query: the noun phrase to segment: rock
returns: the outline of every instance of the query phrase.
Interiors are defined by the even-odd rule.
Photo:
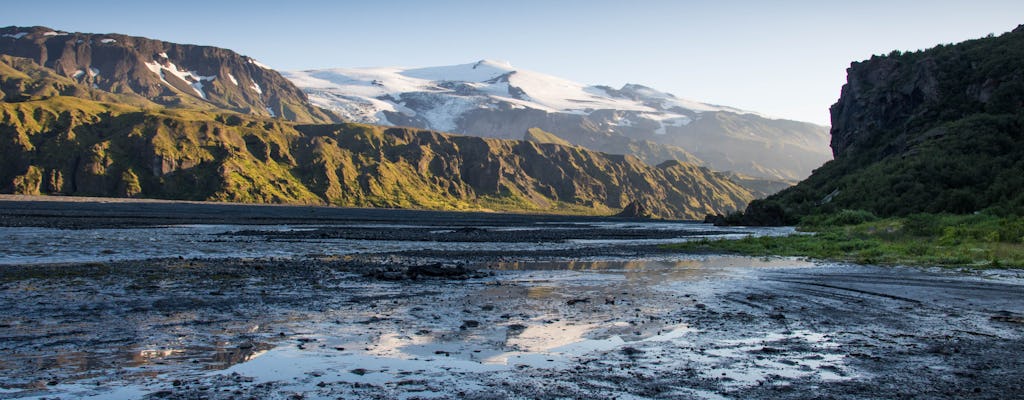
[[[416,265],[408,267],[408,275],[413,279],[420,277],[442,278],[449,279],[467,279],[473,271],[461,265],[447,265],[439,263],[424,265]]]
[[[654,218],[652,211],[644,204],[638,201],[633,201],[628,204],[620,213],[616,214],[616,217],[649,219]]]
[[[995,315],[994,315],[989,318],[993,321],[1013,323],[1020,324],[1024,324],[1024,316],[1019,315],[1011,313],[1007,311],[1002,311]]]
[[[723,226],[727,225],[727,221],[725,216],[721,214],[707,214],[702,222],[712,224],[716,226]]]
[[[621,349],[621,353],[628,356],[632,357],[638,355],[646,353],[642,350],[637,349],[633,347],[628,346]]]

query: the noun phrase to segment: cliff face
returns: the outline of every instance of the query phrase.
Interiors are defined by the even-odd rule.
[[[851,156],[862,150],[883,150],[876,155],[883,156],[902,150],[931,127],[977,114],[1005,114],[1019,111],[1024,90],[1022,85],[1024,60],[1020,60],[1024,30],[1024,25],[1002,36],[969,41],[954,45],[942,45],[925,51],[906,53],[895,51],[886,56],[875,56],[863,62],[854,62],[848,70],[848,82],[843,86],[840,99],[830,109],[832,118],[831,145],[834,157]]]
[[[275,117],[306,123],[329,122],[337,120],[328,113],[310,105],[305,94],[277,72],[230,50],[214,47],[179,44],[117,34],[97,34],[60,32],[44,27],[0,27],[0,54],[28,59],[60,76],[90,88],[121,95],[135,95],[161,105],[200,108],[219,108],[252,115]]]
[[[1024,212],[1024,136],[1024,26],[1004,34],[910,53],[895,52],[852,64],[838,102],[832,106],[832,147],[835,159],[827,163],[798,185],[749,206],[747,212],[749,222],[795,223],[800,216],[846,208],[868,210],[883,216],[928,212],[968,213],[988,209],[1003,213],[1020,213]]]
[[[935,59],[927,58],[908,63],[895,57],[878,57],[862,62],[856,62],[847,70],[848,83],[843,86],[840,98],[830,109],[832,118],[831,143],[834,158],[856,152],[858,148],[875,146],[880,133],[902,129],[908,120],[927,106],[938,102],[939,96]]]
[[[648,216],[679,219],[698,219],[709,213],[727,212],[743,207],[753,196],[721,175],[700,167],[674,162],[652,167],[631,156],[615,156],[563,145],[448,135],[431,131],[352,124],[330,125],[295,125],[277,120],[190,110],[151,110],[60,96],[42,100],[0,104],[0,153],[5,155],[0,167],[0,181],[4,192],[228,201],[438,209],[480,209],[610,214],[632,203],[643,204]]]

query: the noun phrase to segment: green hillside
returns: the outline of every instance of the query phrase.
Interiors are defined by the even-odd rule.
[[[0,105],[0,180],[6,193],[162,198],[263,203],[321,204],[349,206],[417,208],[448,210],[504,210],[569,213],[612,214],[632,202],[646,203],[653,217],[697,220],[705,214],[740,209],[753,197],[746,190],[708,170],[681,163],[652,167],[630,156],[614,156],[574,147],[520,141],[474,138],[406,128],[387,128],[356,124],[306,125],[231,113],[172,109],[147,109],[63,96]]]
[[[765,200],[752,203],[743,216],[732,216],[735,221],[765,224],[793,224],[810,215],[828,214],[845,209],[865,210],[882,217],[927,213],[966,214],[985,210],[1000,215],[1021,214],[1024,209],[1024,71],[1024,28],[996,37],[990,37],[908,53],[895,52],[852,64],[840,99],[832,108],[832,146],[835,158],[818,169],[806,180]]]

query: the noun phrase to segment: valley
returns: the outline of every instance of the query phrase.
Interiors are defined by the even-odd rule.
[[[0,398],[204,399],[465,398],[787,399],[832,398],[990,399],[1024,397],[1024,271],[1024,146],[1024,27],[959,43],[872,55],[849,65],[828,127],[685,98],[630,80],[611,85],[582,83],[487,58],[460,64],[427,53],[487,42],[509,36],[530,44],[526,58],[569,29],[528,27],[544,13],[510,21],[522,3],[487,15],[517,27],[516,36],[497,24],[403,54],[425,62],[415,67],[338,68],[389,53],[389,47],[473,25],[474,6],[403,25],[415,2],[361,30],[360,6],[322,4],[331,23],[279,19],[303,7],[277,8],[263,26],[245,19],[268,11],[210,3],[190,10],[189,21],[217,16],[216,23],[188,25],[208,36],[212,25],[271,37],[219,32],[223,40],[202,43],[249,43],[248,51],[300,51],[304,66],[280,72],[236,50],[114,33],[82,33],[41,26],[0,27]],[[809,67],[830,55],[819,46],[793,47],[776,26],[732,38],[721,26],[688,36],[681,52],[670,34],[625,69],[650,72],[739,58],[688,78],[725,77],[723,92],[747,81],[746,97],[765,89],[777,103],[820,82]],[[789,71],[770,68],[773,52],[736,53],[734,45],[785,43],[786,66],[805,73],[786,87],[774,83]],[[639,19],[602,17],[601,31],[621,35],[657,28],[650,13]],[[583,61],[589,40],[577,40],[547,58],[576,63],[579,72],[605,66]],[[639,41],[600,43],[599,55],[645,49],[650,35]],[[701,25],[686,6],[658,30]],[[831,13],[788,23],[794,29],[823,20],[841,24]],[[136,19],[157,26],[169,11],[162,9]],[[801,35],[856,42],[828,27],[830,34]],[[173,38],[191,37],[176,25]],[[373,52],[350,52],[370,42]],[[538,31],[555,36],[524,40]]]

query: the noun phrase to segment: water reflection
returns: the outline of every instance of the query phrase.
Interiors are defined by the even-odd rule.
[[[740,256],[717,256],[713,256],[673,259],[594,260],[561,260],[500,262],[486,265],[486,268],[501,271],[564,271],[591,272],[621,276],[628,281],[642,282],[691,281],[740,272],[747,268],[789,268],[814,266],[812,262],[797,259],[776,257],[768,258],[760,258]]]
[[[510,369],[520,365],[557,366],[581,355],[651,340],[685,340],[689,330],[677,311],[690,304],[665,283],[694,287],[704,280],[751,269],[810,265],[796,260],[711,256],[678,258],[543,260],[490,263],[482,266],[500,272],[493,277],[463,282],[416,282],[384,283],[364,280],[324,279],[308,286],[305,279],[276,281],[263,287],[243,276],[227,275],[216,282],[190,282],[188,261],[166,267],[175,274],[143,274],[93,281],[91,275],[72,287],[61,281],[32,291],[55,302],[45,310],[65,308],[66,318],[57,324],[67,335],[33,342],[57,354],[0,360],[0,366],[18,364],[19,373],[57,375],[64,381],[102,376],[123,367],[132,367],[124,376],[148,376],[169,371],[238,370],[296,364],[326,364],[331,370],[346,371],[380,365],[381,371],[400,361],[409,367],[395,368],[392,373],[433,371]],[[19,238],[30,248],[59,251],[50,256],[28,252],[0,258],[0,264],[14,260],[49,260],[62,257],[145,257],[189,251],[230,256],[346,252],[358,245],[375,251],[446,246],[468,246],[476,250],[525,245],[505,243],[446,243],[333,241],[274,242],[272,248],[251,238],[202,240],[232,227],[187,226],[146,230],[77,231],[71,242],[85,241],[82,247],[59,245],[57,230],[28,232]],[[54,327],[27,328],[0,324],[0,337],[24,336]],[[361,374],[346,374],[345,379],[384,379]],[[24,300],[9,290],[9,305]],[[120,252],[103,253],[113,245]],[[61,351],[60,345],[77,351]],[[16,352],[3,349],[5,356]]]

